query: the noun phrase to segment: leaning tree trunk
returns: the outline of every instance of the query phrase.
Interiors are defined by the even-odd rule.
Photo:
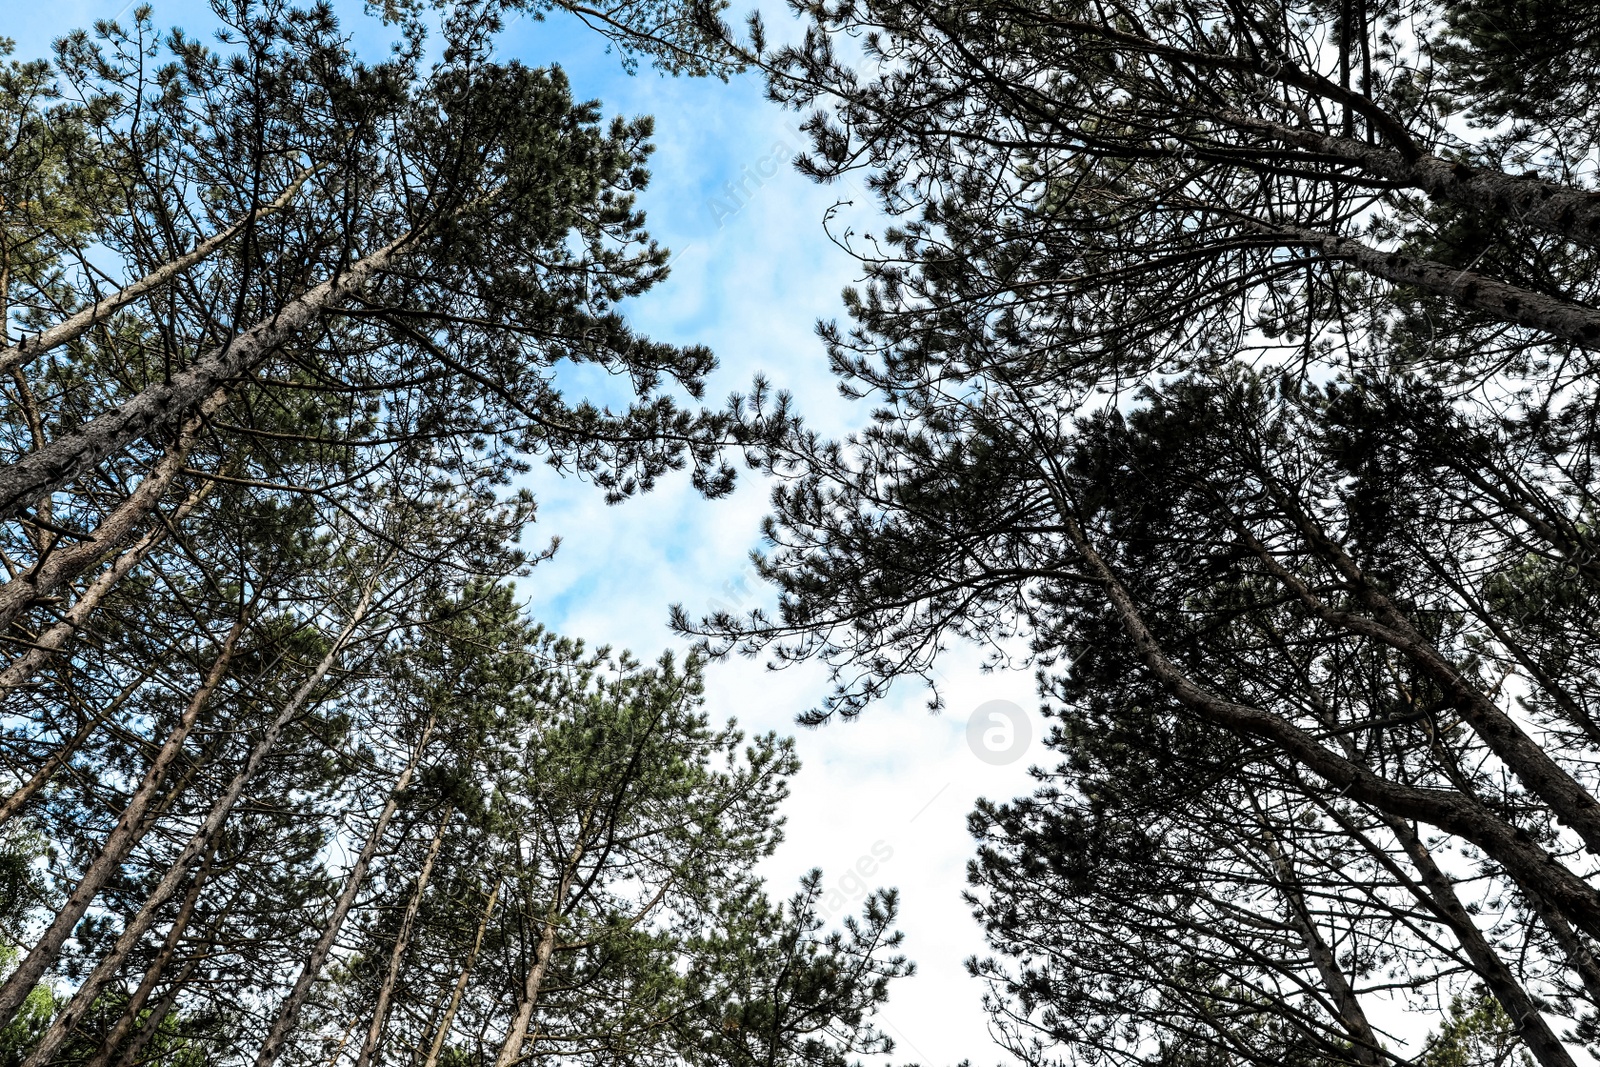
[[[1479,928],[1455,891],[1453,883],[1439,867],[1412,823],[1385,813],[1380,815],[1408,856],[1422,883],[1419,887],[1403,874],[1383,849],[1374,846],[1331,805],[1321,805],[1352,838],[1363,843],[1381,863],[1391,867],[1398,881],[1410,888],[1413,895],[1449,927],[1477,973],[1519,1029],[1520,1036],[1541,1067],[1576,1067],[1569,1053],[1551,1029],[1538,1006]],[[1360,750],[1347,731],[1338,730],[1318,702],[1319,717],[1326,723],[1349,759],[1360,759]]]
[[[388,969],[378,993],[370,1026],[354,1067],[367,1067],[376,1051],[402,962],[431,872],[441,848],[447,826],[453,814],[453,807],[447,804],[433,837],[404,912],[389,959]]]
[[[203,942],[190,953],[183,966],[145,1017],[142,1024],[119,1056],[116,1067],[131,1067],[150,1062],[141,1060],[144,1050],[159,1030],[171,1011],[178,997],[187,986],[192,976],[206,958],[226,915],[219,915],[212,923]]]
[[[103,1038],[99,1049],[84,1067],[106,1067],[112,1055],[126,1040],[137,1024],[148,1000],[176,953],[177,947],[192,918],[202,890],[209,876],[217,845],[215,836],[209,844],[205,859],[192,880],[178,913],[158,953],[146,969],[139,983],[110,1032]]]
[[[1551,1029],[1537,1005],[1478,927],[1413,827],[1391,817],[1387,821],[1415,866],[1438,912],[1452,931],[1479,975],[1516,1025],[1520,1037],[1541,1067],[1575,1067],[1572,1056]]]
[[[413,237],[408,234],[361,258],[253,326],[162,380],[151,384],[130,399],[0,471],[0,520],[21,517],[30,502],[59,491],[137,439],[182,424],[210,394],[247,374],[330,309],[340,306],[370,279],[392,265]]]
[[[197,411],[181,426],[177,439],[129,496],[106,515],[86,539],[69,547],[56,546],[42,555],[32,568],[0,586],[0,630],[4,630],[28,607],[49,596],[64,583],[76,577],[121,545],[131,533],[136,524],[155,509],[177,475],[183,470],[186,459],[207,417],[216,411],[227,398],[226,390],[218,389],[204,400]]]
[[[223,823],[288,724],[296,719],[332,667],[369,610],[376,582],[369,582],[346,625],[312,673],[295,692],[252,749],[243,768],[236,774],[145,902],[138,914],[129,920],[111,950],[83,980],[66,1006],[60,1011],[39,1040],[25,1067],[46,1063],[65,1038],[70,1035],[110,980],[118,973],[125,958],[153,926],[161,907],[171,898]]]
[[[39,766],[32,775],[0,803],[0,828],[4,827],[79,749],[98,728],[120,709],[130,696],[141,687],[158,668],[159,664],[149,665],[111,701],[99,711],[87,718],[73,735],[60,744]]]
[[[550,961],[554,953],[556,940],[555,906],[553,902],[536,949],[534,961],[526,977],[516,1013],[495,1061],[495,1067],[509,1067],[521,1059],[521,1049],[526,1037]]]
[[[580,839],[567,858],[543,920],[543,927],[532,964],[524,982],[516,1014],[495,1060],[495,1067],[510,1067],[521,1059],[521,1052],[550,963],[556,949],[557,921],[568,893],[576,879],[577,869],[587,846],[580,833]]]
[[[1324,987],[1331,997],[1340,1024],[1354,1047],[1355,1057],[1360,1064],[1375,1067],[1381,1062],[1381,1045],[1349,980],[1340,966],[1333,950],[1321,935],[1292,865],[1274,840],[1274,831],[1264,814],[1257,809],[1257,814],[1263,833],[1263,841],[1279,883],[1277,887],[1288,910],[1289,924],[1296,932]]]
[[[1586,349],[1600,350],[1600,310],[1511,284],[1494,277],[1447,264],[1383,250],[1337,234],[1301,227],[1285,227],[1251,220],[1245,224],[1248,230],[1269,236],[1277,244],[1315,248],[1331,259],[1345,262],[1366,273],[1403,286],[1413,286],[1469,308],[1479,309],[1505,322],[1544,332]]]
[[[469,980],[498,899],[501,881],[498,877],[493,886],[478,926],[472,946],[454,986],[444,1014],[436,1031],[423,1067],[437,1067],[444,1043],[453,1024],[455,1016]]]
[[[261,217],[283,209],[321,165],[314,165],[301,171],[276,199],[246,213],[228,227],[197,243],[191,251],[164,264],[54,326],[31,336],[24,336],[18,343],[0,349],[0,373],[11,373],[46,352],[71,342],[136,300],[170,283],[185,271],[203,261]]]
[[[1470,727],[1530,792],[1547,802],[1554,814],[1579,834],[1591,852],[1600,853],[1600,802],[1533,738],[1422,634],[1402,609],[1375,584],[1345,548],[1308,515],[1297,499],[1267,478],[1267,490],[1289,516],[1301,535],[1344,579],[1351,595],[1372,610],[1374,618],[1326,603],[1235,518],[1235,525],[1247,547],[1269,572],[1316,617],[1343,630],[1383,643],[1410,658],[1447,696]]]
[[[96,577],[64,614],[61,620],[38,636],[27,650],[0,671],[0,697],[28,681],[39,668],[64,646],[69,638],[85,626],[89,618],[120,580],[148,557],[167,537],[167,528],[165,523],[147,532],[119,555],[108,568]],[[208,481],[196,489],[173,514],[172,523],[181,522],[209,491],[213,483]]]
[[[255,1067],[273,1067],[293,1030],[305,1001],[320,974],[348,913],[365,881],[367,871],[391,820],[425,750],[436,722],[430,717],[409,760],[392,787],[384,806],[369,832],[355,863],[347,874],[344,886],[318,940],[290,992],[282,1004],[255,1061]]]
[[[1414,786],[1377,775],[1369,767],[1328,750],[1319,738],[1273,713],[1228,699],[1199,684],[1169,657],[1146,625],[1130,593],[1087,539],[1077,520],[1067,517],[1063,524],[1087,570],[1101,585],[1109,607],[1115,612],[1127,637],[1150,674],[1170,695],[1204,719],[1230,732],[1263,740],[1296,760],[1346,796],[1388,814],[1427,823],[1472,843],[1529,893],[1538,893],[1588,935],[1600,938],[1600,892],[1556,862],[1523,831],[1498,817],[1475,799],[1449,790]],[[1064,507],[1059,513],[1069,517],[1073,513]]]
[[[190,731],[226,673],[238,640],[246,627],[247,613],[243,611],[227,636],[212,667],[168,735],[104,843],[99,855],[92,861],[40,939],[0,987],[0,1018],[9,1021],[41,978],[58,957],[64,944],[106,882],[120,871],[124,861],[149,827],[144,818],[170,767],[180,753]]]

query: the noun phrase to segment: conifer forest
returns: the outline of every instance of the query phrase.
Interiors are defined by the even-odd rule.
[[[0,1067],[1012,1067],[1588,1067],[1600,1059],[1600,4],[1585,0],[787,0],[210,0],[204,23],[177,24],[144,1],[32,41],[0,36]],[[856,428],[837,434],[762,373],[717,397],[720,346],[661,339],[634,312],[677,263],[651,232],[640,197],[703,197],[650,182],[656,127],[576,91],[558,55],[513,55],[508,26],[562,18],[648,84],[751,85],[801,132],[781,166],[825,190],[864,189],[871,231],[844,230],[833,212],[799,221],[848,257],[853,280],[820,319],[800,372],[836,386]],[[839,732],[908,687],[952,715],[944,667],[955,655],[1025,679],[1036,734],[1025,789],[968,805],[964,877],[868,886],[841,911],[821,869],[786,883],[767,874],[804,775],[795,739],[713,714],[717,687],[742,657],[819,682],[795,726]],[[751,537],[755,600],[658,606],[660,644],[635,656],[600,633],[555,633],[527,603],[566,530],[535,521],[534,474],[603,500],[597,523],[679,485],[703,508],[755,485],[767,517]],[[982,949],[959,979],[989,1038],[982,1050],[941,1048],[883,1014],[920,974],[904,902],[916,893],[955,897]]]

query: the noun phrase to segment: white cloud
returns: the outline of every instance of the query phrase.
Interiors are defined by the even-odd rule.
[[[546,24],[521,47],[530,63],[543,60],[538,42],[563,42],[562,62],[580,95],[598,96],[612,112],[655,114],[657,145],[651,188],[642,199],[656,237],[681,254],[668,281],[629,311],[634,322],[660,340],[709,343],[722,361],[708,397],[744,388],[757,369],[796,394],[801,413],[826,432],[838,433],[864,422],[868,407],[840,399],[813,330],[816,320],[841,315],[839,290],[856,279],[857,264],[827,240],[821,222],[830,205],[859,191],[817,186],[786,165],[769,176],[756,169],[778,143],[801,147],[793,116],[762,99],[759,86],[744,78],[727,85],[615,74],[614,59]],[[1005,800],[1031,789],[1025,767],[1043,756],[1036,717],[1033,746],[1015,764],[991,768],[965,746],[966,714],[988,699],[1007,698],[1031,711],[1036,705],[1031,675],[982,675],[975,651],[958,649],[940,665],[950,711],[935,717],[925,709],[926,693],[906,686],[856,720],[798,732],[797,744],[803,763],[788,810],[788,840],[766,867],[774,895],[786,895],[802,872],[820,865],[830,886],[838,886],[864,855],[890,850],[869,881],[901,888],[906,950],[920,972],[894,989],[884,1020],[899,1045],[894,1062],[993,1064],[1004,1056],[988,1037],[978,984],[965,974],[963,960],[984,951],[981,933],[960,898],[972,845],[964,823],[978,795]],[[648,659],[666,647],[684,647],[666,629],[666,606],[679,601],[693,614],[711,610],[713,599],[731,604],[757,539],[770,487],[747,473],[732,499],[699,500],[680,477],[647,497],[608,509],[594,490],[550,476],[537,477],[541,535],[563,534],[565,545],[526,585],[534,613],[564,632],[625,647]],[[735,659],[708,670],[708,704],[714,716],[734,715],[748,731],[795,732],[794,717],[827,694],[826,677],[816,666],[772,674],[757,663]],[[743,205],[729,215],[724,185],[746,175]],[[770,600],[753,582],[747,606]]]

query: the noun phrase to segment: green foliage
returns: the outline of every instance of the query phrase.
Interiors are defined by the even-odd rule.
[[[684,467],[709,496],[731,490],[730,416],[693,407],[715,362],[704,346],[662,344],[636,334],[620,306],[665,278],[668,253],[651,240],[635,198],[648,182],[649,119],[603,121],[600,104],[575,101],[563,72],[496,58],[495,36],[508,12],[554,9],[496,2],[382,4],[398,39],[375,61],[360,55],[330,5],[246,0],[215,5],[216,26],[158,33],[149,6],[61,37],[51,61],[0,65],[0,481],[13,486],[0,539],[4,790],[0,856],[0,943],[17,945],[0,976],[6,1062],[61,1065],[516,1062],[554,1047],[572,1063],[702,1059],[708,1033],[733,1011],[751,1019],[745,1058],[767,1064],[843,1064],[853,1050],[885,1047],[870,1019],[900,973],[892,893],[841,932],[825,931],[810,904],[772,905],[754,868],[779,842],[793,744],[706,718],[699,658],[646,665],[549,634],[527,620],[510,584],[543,556],[519,547],[535,501],[516,481],[536,459],[595,483],[615,502]],[[653,1],[574,9],[624,50],[672,72],[728,74],[737,64],[693,4]],[[625,381],[621,403],[571,393],[575,365]]]
[[[1515,1023],[1496,1000],[1480,988],[1469,996],[1457,996],[1452,1001],[1448,1017],[1437,1034],[1432,1035],[1417,1062],[1423,1067],[1531,1067],[1532,1059],[1521,1045]]]

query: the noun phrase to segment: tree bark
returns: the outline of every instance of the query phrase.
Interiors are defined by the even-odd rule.
[[[115,976],[127,955],[153,926],[160,908],[173,896],[191,868],[229,816],[244,789],[276,743],[284,728],[299,715],[314,691],[329,672],[370,608],[376,580],[368,583],[348,622],[310,676],[301,684],[252,749],[244,765],[217,800],[137,914],[127,924],[110,951],[83,980],[66,1006],[59,1012],[36,1046],[34,1054],[44,1062],[73,1030],[111,978]]]
[[[116,1067],[136,1067],[145,1048],[158,1031],[170,1012],[178,997],[203,959],[207,957],[207,950],[212,943],[225,918],[225,913],[217,916],[213,921],[202,946],[187,958],[183,966],[148,1013],[143,1023],[119,1056]]]
[[[324,311],[341,305],[371,278],[391,265],[413,237],[407,234],[360,259],[163,381],[151,384],[134,397],[0,471],[0,519],[20,517],[30,502],[63,488],[135,440],[180,424],[207,396],[264,362],[272,353],[318,319]]]
[[[1173,63],[1259,74],[1357,111],[1390,142],[1388,147],[1354,137],[1325,134],[1309,128],[1286,127],[1251,115],[1228,111],[1210,113],[1218,122],[1241,131],[1262,135],[1313,154],[1317,163],[1325,165],[1336,160],[1383,179],[1423,191],[1434,198],[1507,216],[1577,242],[1600,248],[1600,195],[1590,190],[1441,159],[1422,150],[1405,126],[1371,99],[1296,66],[1281,55],[1249,55],[1208,53],[1169,45],[1135,33],[1081,20],[1049,19],[1082,35],[1108,40]],[[1327,182],[1338,182],[1338,174],[1329,173]]]
[[[1124,587],[1090,544],[1075,519],[1066,518],[1064,524],[1088,570],[1103,585],[1108,602],[1119,618],[1125,633],[1153,677],[1178,701],[1217,726],[1267,741],[1289,757],[1300,762],[1338,792],[1382,812],[1427,823],[1470,842],[1531,892],[1537,892],[1590,936],[1600,938],[1600,893],[1555,861],[1523,831],[1503,821],[1471,799],[1449,790],[1416,787],[1395,782],[1326,749],[1315,737],[1277,715],[1223,698],[1196,683],[1162,651]]]
[[[1367,273],[1403,285],[1410,285],[1463,306],[1483,311],[1504,322],[1539,330],[1588,350],[1600,350],[1600,310],[1519,287],[1487,275],[1433,261],[1377,249],[1356,240],[1306,228],[1249,221],[1246,228],[1259,233],[1275,235],[1285,246],[1296,245],[1317,249],[1331,259],[1344,261]]]
[[[1423,152],[1410,160],[1397,151],[1357,139],[1321,134],[1314,130],[1286,127],[1244,115],[1226,113],[1222,119],[1247,131],[1265,134],[1281,142],[1316,153],[1322,163],[1332,156],[1372,175],[1423,191],[1436,200],[1459,204],[1527,224],[1590,247],[1600,247],[1600,193],[1537,178],[1512,175],[1496,169],[1470,166]]]
[[[317,942],[289,994],[281,1005],[271,1028],[255,1060],[255,1067],[270,1067],[277,1061],[294,1027],[307,996],[319,976],[355,898],[365,881],[367,871],[404,793],[426,748],[436,721],[431,718],[423,730],[410,759],[394,783],[386,801],[345,881],[343,888]]]
[[[544,917],[543,927],[533,963],[525,979],[516,1014],[496,1058],[495,1067],[509,1067],[521,1059],[521,1047],[525,1040],[549,964],[556,947],[557,920],[575,877],[578,865],[586,849],[586,843],[580,831],[579,840],[567,857],[556,888]]]
[[[0,1018],[9,1021],[44,973],[54,964],[64,944],[106,882],[121,869],[122,864],[148,828],[144,817],[172,763],[176,760],[195,722],[226,674],[238,640],[246,628],[248,613],[243,610],[228,634],[210,671],[169,733],[105,841],[99,855],[90,864],[38,942],[0,987]]]
[[[1427,888],[1431,904],[1455,934],[1460,945],[1491,992],[1516,1024],[1520,1036],[1541,1067],[1576,1067],[1572,1057],[1553,1031],[1533,1000],[1488,941],[1459,900],[1450,881],[1439,868],[1416,831],[1402,821],[1391,817],[1388,821]]]
[[[159,288],[208,257],[262,216],[275,212],[286,206],[318,167],[304,169],[274,201],[248,212],[232,225],[198,243],[193,250],[159,267],[52,327],[0,350],[0,373],[7,373],[20,368],[43,353],[70,342],[141,297]]]
[[[1353,988],[1338,963],[1333,952],[1319,932],[1291,864],[1276,842],[1273,830],[1260,812],[1263,840],[1279,882],[1278,888],[1289,908],[1291,925],[1295,928],[1323,984],[1333,1001],[1341,1024],[1354,1046],[1358,1063],[1374,1067],[1382,1062],[1380,1052],[1383,1046],[1376,1036]]]
[[[436,1031],[428,1053],[422,1067],[437,1067],[441,1052],[473,969],[497,901],[502,880],[497,879],[488,898],[470,951],[454,986],[444,1015]]]
[[[202,890],[208,878],[218,839],[213,837],[208,846],[206,857],[191,882],[178,914],[170,928],[161,948],[146,970],[111,1031],[103,1038],[99,1049],[84,1067],[106,1067],[113,1053],[122,1045],[139,1021],[139,1017],[166,968],[174,957],[178,945],[191,920]],[[31,1056],[22,1067],[36,1067],[36,1057]]]
[[[0,671],[0,700],[11,690],[27,682],[40,667],[65,645],[68,639],[80,630],[118,582],[150,555],[168,536],[167,526],[163,524],[147,532],[121,553],[106,570],[100,573],[84,590],[60,620],[37,637],[30,648]],[[194,491],[172,516],[173,524],[181,522],[209,491],[213,483],[208,482]]]
[[[1569,1053],[1551,1029],[1535,1002],[1481,931],[1457,895],[1452,882],[1438,866],[1415,828],[1407,821],[1385,813],[1380,816],[1401,845],[1423,884],[1420,889],[1393,864],[1386,850],[1370,842],[1366,835],[1348,824],[1333,806],[1323,805],[1351,838],[1363,844],[1380,863],[1390,867],[1418,901],[1437,915],[1450,928],[1474,969],[1511,1019],[1515,1021],[1527,1048],[1542,1067],[1576,1067]],[[1348,732],[1335,729],[1333,720],[1318,700],[1319,714],[1349,759],[1358,760],[1360,751]]]
[[[510,1067],[521,1058],[521,1052],[549,963],[554,952],[556,939],[555,906],[553,902],[536,949],[534,962],[525,980],[516,1015],[495,1060],[495,1067]]]
[[[354,1067],[367,1067],[376,1051],[398,976],[400,968],[431,872],[442,845],[446,828],[453,814],[453,807],[447,804],[431,841],[413,891],[408,901],[389,959],[388,969],[378,994],[370,1026]]]
[[[4,630],[29,606],[50,595],[62,584],[76,577],[125,541],[136,523],[154,510],[178,473],[184,469],[185,460],[206,418],[217,410],[227,398],[227,392],[218,388],[202,402],[197,412],[184,423],[175,442],[128,497],[105,517],[86,540],[67,547],[55,546],[53,550],[43,554],[33,568],[0,586],[0,630]]]
[[[1553,813],[1577,832],[1592,853],[1600,854],[1600,803],[1499,707],[1472,684],[1417,629],[1393,601],[1373,584],[1352,557],[1308,516],[1297,502],[1274,488],[1269,477],[1265,483],[1315,549],[1323,553],[1379,618],[1375,619],[1330,607],[1237,521],[1234,526],[1261,564],[1318,618],[1356,634],[1372,638],[1407,656],[1447,694],[1477,735],[1533,794],[1548,803]]]

